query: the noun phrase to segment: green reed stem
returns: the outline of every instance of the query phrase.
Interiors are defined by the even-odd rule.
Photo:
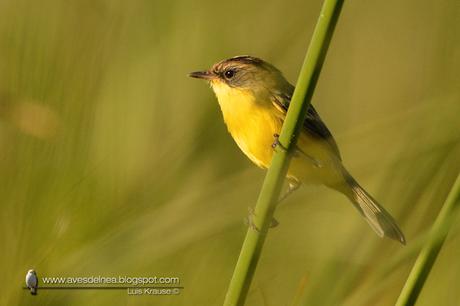
[[[249,228],[246,235],[224,302],[224,306],[243,305],[253,277],[274,212],[287,171],[289,162],[290,150],[294,147],[299,134],[318,79],[333,32],[344,0],[325,0],[303,63],[290,106],[279,137],[280,146],[276,149],[270,166],[267,173],[255,208],[253,222],[258,230]],[[283,151],[282,147],[288,149]]]
[[[459,174],[440,212],[433,225],[428,238],[417,259],[409,275],[397,301],[395,306],[406,306],[415,305],[417,299],[420,293],[448,233],[456,214],[456,210],[460,205],[460,174]]]

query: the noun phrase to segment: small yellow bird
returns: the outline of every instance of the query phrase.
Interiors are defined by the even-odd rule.
[[[261,59],[249,56],[238,56],[216,63],[210,70],[189,73],[191,77],[207,80],[216,95],[226,124],[230,133],[239,147],[250,160],[260,167],[268,168],[272,160],[274,139],[280,132],[294,89],[278,69]],[[295,148],[290,164],[287,177],[294,187],[301,183],[306,184],[323,184],[344,194],[354,205],[363,216],[375,232],[381,237],[385,236],[405,244],[405,237],[390,214],[371,197],[348,172],[342,164],[340,153],[337,145],[329,130],[319,116],[314,107],[310,106]]]

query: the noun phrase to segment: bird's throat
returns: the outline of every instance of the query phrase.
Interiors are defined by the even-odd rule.
[[[215,84],[213,87],[223,114],[224,120],[230,133],[239,147],[251,161],[263,168],[267,168],[271,161],[273,150],[271,146],[274,140],[273,134],[279,134],[282,123],[280,119],[275,115],[273,107],[270,102],[268,96],[255,96],[252,91],[232,88],[224,84]]]

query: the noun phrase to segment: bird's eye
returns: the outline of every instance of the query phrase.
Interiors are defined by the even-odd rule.
[[[234,70],[228,70],[224,72],[224,74],[225,78],[230,79],[234,76],[235,72]]]

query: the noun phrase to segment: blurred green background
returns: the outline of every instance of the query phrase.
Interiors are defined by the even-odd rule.
[[[216,61],[236,55],[248,54],[264,58],[282,70],[291,82],[295,83],[322,1],[129,1],[97,0],[59,1],[1,0],[0,5],[0,267],[2,283],[1,305],[221,305],[247,228],[243,220],[258,194],[265,172],[252,165],[238,149],[224,127],[216,99],[206,84],[186,77],[188,72],[208,68]],[[460,6],[458,0],[414,1],[346,1],[312,102],[336,137],[348,170],[397,218],[409,241],[406,247],[378,238],[343,196],[323,187],[304,187],[278,208],[276,215],[281,225],[270,231],[246,305],[282,306],[287,305],[393,305],[407,276],[424,235],[436,216],[460,167]],[[27,269],[35,268],[39,276],[178,276],[185,288],[179,296],[128,296],[124,290],[43,290],[35,297],[21,289]],[[416,305],[460,305],[460,227],[453,227]]]

